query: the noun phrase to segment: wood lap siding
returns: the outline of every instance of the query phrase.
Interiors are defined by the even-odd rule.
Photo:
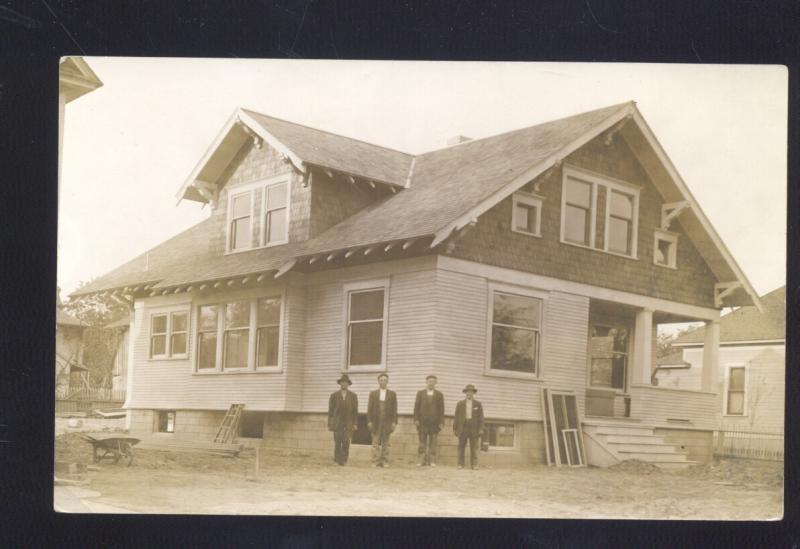
[[[717,394],[692,391],[676,390],[645,386],[635,386],[631,389],[632,401],[632,416],[641,420],[643,424],[650,424],[660,426],[669,426],[668,419],[687,420],[691,422],[689,427],[699,429],[716,429],[720,401]],[[673,423],[674,428],[682,425]]]
[[[540,362],[543,378],[539,381],[483,375],[486,359],[489,286],[486,278],[440,270],[437,274],[437,301],[439,308],[436,337],[437,372],[439,376],[439,386],[445,394],[450,415],[455,402],[463,397],[461,390],[466,383],[475,383],[479,390],[478,398],[484,403],[486,417],[516,419],[541,420],[540,388],[544,384],[549,387],[575,390],[581,409],[585,384],[588,313],[588,298],[551,292],[546,300]]]

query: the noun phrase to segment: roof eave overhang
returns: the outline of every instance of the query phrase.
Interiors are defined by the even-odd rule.
[[[60,89],[65,94],[66,102],[70,102],[86,94],[103,86],[103,83],[97,76],[88,64],[81,57],[64,57],[61,61],[59,65],[69,63],[80,73],[75,75],[72,69],[73,74],[66,74],[60,70],[59,79]]]

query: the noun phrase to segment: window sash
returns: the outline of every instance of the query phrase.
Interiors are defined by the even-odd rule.
[[[541,298],[523,295],[497,290],[493,290],[491,308],[491,342],[489,358],[489,370],[505,372],[518,372],[537,375],[538,371],[541,335],[541,320],[544,304]],[[505,322],[496,320],[498,313],[496,306],[503,296],[508,296],[516,300],[528,300],[536,304],[533,308],[535,319],[518,318],[516,323],[508,321],[515,320],[512,312],[500,316]],[[513,304],[513,300],[507,300],[508,305]]]
[[[346,352],[346,367],[364,368],[384,366],[386,356],[385,325],[387,314],[387,286],[381,286],[349,290],[347,300],[347,329]],[[354,297],[365,294],[375,294],[374,299],[380,293],[379,304],[366,301],[360,304],[362,309],[358,311],[357,319],[353,319],[353,305]]]
[[[252,190],[249,190],[230,195],[229,225],[228,246],[229,251],[243,250],[252,248],[252,235],[253,231],[252,224],[253,196]],[[235,215],[235,204],[236,200],[244,196],[248,196],[246,214]]]
[[[188,312],[184,311],[178,312],[151,314],[150,352],[150,358],[183,358],[187,356],[188,352],[188,327],[189,317]],[[176,317],[184,317],[182,330],[175,330],[176,321]],[[163,318],[163,330],[156,331],[155,324]]]
[[[486,422],[486,438],[489,446],[493,448],[515,448],[516,431],[515,424],[511,423],[490,422]]]

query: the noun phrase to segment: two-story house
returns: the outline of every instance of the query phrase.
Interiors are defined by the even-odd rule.
[[[476,384],[487,415],[488,464],[520,464],[545,462],[542,387],[573,392],[581,415],[589,463],[604,465],[632,457],[677,466],[709,456],[718,398],[711,381],[716,379],[719,311],[724,305],[760,305],[757,296],[632,101],[483,139],[458,138],[440,150],[413,155],[240,109],[235,112],[178,192],[178,198],[210,205],[209,218],[80,289],[79,295],[106,292],[132,303],[126,404],[133,434],[212,440],[226,409],[235,402],[246,405],[240,435],[268,446],[329,453],[333,442],[325,428],[326,401],[342,371],[352,377],[362,413],[378,372],[387,372],[398,395],[400,421],[393,439],[393,454],[414,457],[416,438],[411,418],[415,393],[430,372],[437,375],[451,415],[466,383]],[[700,390],[674,390],[651,385],[656,327],[661,322],[702,321],[707,324],[702,379]],[[443,460],[455,459],[455,442],[448,425],[441,440]]]

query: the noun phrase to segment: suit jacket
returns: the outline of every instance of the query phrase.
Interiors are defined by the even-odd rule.
[[[380,396],[379,389],[370,392],[369,396],[367,414],[367,419],[373,426],[377,426],[379,421],[379,400]],[[389,424],[397,424],[397,400],[395,391],[387,389],[385,403],[385,418]]]
[[[328,429],[332,431],[342,430],[353,431],[357,421],[358,411],[358,399],[356,394],[348,390],[344,399],[342,397],[341,390],[337,390],[329,397],[328,422]]]
[[[466,409],[467,399],[463,399],[457,403],[454,421],[454,431],[457,436],[460,436],[466,420]],[[478,434],[482,433],[484,426],[484,415],[481,402],[474,399],[472,401],[472,414],[473,424],[477,427],[474,434]]]
[[[423,404],[427,398],[427,389],[417,391],[414,408],[414,422],[418,421],[427,425],[436,426],[444,425],[444,398],[442,393],[437,390],[433,389],[433,411],[428,409],[428,415],[423,415]]]

